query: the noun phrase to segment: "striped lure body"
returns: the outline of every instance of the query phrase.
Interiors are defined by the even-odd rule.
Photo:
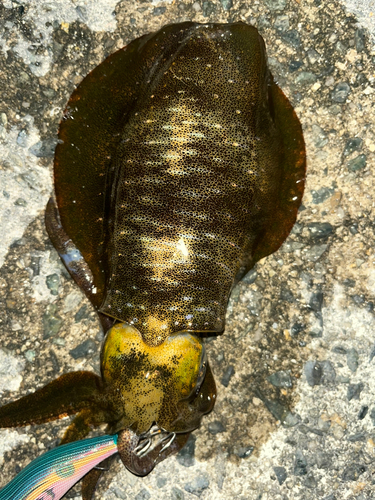
[[[43,422],[69,414],[78,414],[63,438],[63,443],[86,437],[92,426],[108,423],[110,433],[119,435],[118,451],[124,464],[136,474],[145,475],[160,461],[182,448],[190,432],[198,426],[203,415],[213,409],[217,391],[207,356],[203,337],[223,332],[227,303],[233,286],[260,259],[277,250],[293,227],[303,193],[305,170],[305,150],[301,126],[288,100],[273,80],[268,69],[264,43],[256,29],[243,23],[211,24],[180,23],[142,37],[107,58],[85,78],[71,96],[60,127],[54,167],[55,194],[47,206],[46,224],[51,240],[70,273],[96,309],[106,334],[101,357],[101,377],[89,372],[67,373],[38,391],[0,409],[0,426],[6,427]],[[84,500],[91,498],[97,472],[92,471],[84,480]]]
[[[107,458],[117,452],[117,435],[113,436],[102,436],[75,442],[64,445],[49,451],[33,461],[6,486],[0,492],[0,500],[59,500],[78,481],[94,467]]]

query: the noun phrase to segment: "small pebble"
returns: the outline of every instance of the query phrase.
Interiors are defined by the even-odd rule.
[[[375,356],[375,343],[370,353],[369,360],[370,363]]]
[[[83,319],[88,319],[89,317],[91,312],[88,305],[86,304],[85,304],[81,306],[77,312],[74,317],[75,322],[77,323]]]
[[[17,145],[18,145],[21,147],[26,147],[27,145],[27,141],[28,137],[27,132],[25,129],[22,129],[18,134],[16,141]]]
[[[274,24],[275,29],[281,32],[284,32],[288,30],[289,28],[289,17],[286,15],[277,15]]]
[[[322,383],[323,385],[327,385],[334,384],[336,380],[336,372],[334,368],[334,366],[331,361],[327,360],[323,360],[321,363],[322,369]]]
[[[364,51],[365,47],[365,30],[360,28],[358,28],[355,32],[354,38],[356,50],[359,53]]]
[[[73,349],[69,351],[69,354],[75,359],[77,359],[85,357],[97,351],[97,344],[91,339],[86,339],[85,341]]]
[[[179,464],[185,467],[190,467],[194,465],[195,463],[195,457],[194,459],[195,451],[195,447],[196,437],[192,434],[191,433],[184,447],[179,452],[176,457],[177,460]]]
[[[151,495],[146,489],[142,489],[136,496],[135,494],[134,500],[148,500],[151,496]]]
[[[360,396],[361,393],[364,388],[364,383],[360,382],[361,383],[353,384],[349,384],[347,391],[347,397],[348,401],[355,400],[359,400]]]
[[[272,400],[264,399],[263,401],[266,407],[276,420],[283,422],[288,412],[288,408],[285,407],[280,401],[276,400]]]
[[[235,373],[235,371],[234,366],[230,365],[226,368],[226,369],[224,373],[222,379],[221,377],[221,382],[224,387],[228,387],[229,384],[231,379]]]
[[[314,142],[315,146],[320,149],[324,147],[328,142],[327,134],[325,132],[319,125],[313,123],[312,128],[312,135]]]
[[[110,490],[117,496],[115,497],[121,500],[125,500],[128,498],[126,493],[123,489],[116,485],[114,485],[110,487]]]
[[[341,355],[347,354],[347,349],[341,346],[336,346],[332,348],[332,352],[334,352],[338,354],[343,354]]]
[[[186,484],[185,485],[184,487],[187,492],[195,495],[199,497],[203,492],[203,491],[209,487],[209,479],[207,475],[199,475],[198,477],[194,477],[193,480]]]
[[[270,375],[267,379],[270,383],[276,387],[283,388],[290,388],[293,386],[292,381],[292,379],[289,371],[279,371]]]
[[[286,7],[287,0],[264,0],[264,1],[266,5],[271,11],[275,11],[282,10]]]
[[[54,304],[47,308],[44,314],[42,319],[44,335],[43,336],[43,340],[57,335],[63,324],[63,320],[56,312],[56,308]]]
[[[327,469],[331,466],[332,462],[332,458],[328,453],[324,452],[317,452],[315,456],[315,461],[318,469]]]
[[[331,115],[337,115],[341,113],[342,109],[338,104],[334,104],[329,107],[328,110]]]
[[[325,187],[323,187],[317,190],[318,191],[312,190],[311,192],[314,204],[318,204],[322,203],[327,199],[333,195],[334,189],[332,189]]]
[[[294,296],[290,289],[288,288],[283,284],[281,285],[280,294],[280,299],[286,301],[290,303],[292,303],[295,301]]]
[[[359,365],[359,355],[356,349],[352,348],[347,351],[346,357],[347,355],[347,364],[350,370],[355,373],[356,372]]]
[[[14,203],[15,206],[19,206],[23,207],[27,206],[27,201],[25,199],[21,198],[17,198]]]
[[[348,97],[351,90],[349,84],[345,82],[339,82],[334,88],[331,95],[331,99],[333,102],[340,103],[345,103]]]
[[[364,433],[355,433],[357,434],[349,435],[348,438],[347,438],[349,442],[353,442],[364,441],[366,440],[366,434]]]
[[[290,62],[289,67],[290,72],[293,72],[297,70],[301,67],[302,67],[303,63],[302,61],[298,61],[294,60]]]
[[[232,0],[220,0],[220,2],[222,6],[225,11],[229,11],[233,6],[233,4]]]
[[[346,278],[343,282],[344,286],[351,288],[355,287],[356,282],[355,281],[355,280],[348,278]]]
[[[81,302],[83,297],[81,292],[76,290],[72,292],[71,292],[65,297],[64,301],[64,305],[63,312],[67,313],[71,311]]]
[[[49,138],[42,141],[40,141],[35,144],[29,148],[29,152],[35,156],[39,158],[49,158],[54,157],[56,145],[58,144],[58,140],[54,138]]]
[[[294,468],[293,472],[295,476],[303,476],[307,474],[307,461],[303,454],[301,450],[297,450],[295,456]]]
[[[210,1],[204,1],[202,5],[202,12],[205,17],[208,17],[216,12],[216,7],[214,3]]]
[[[33,350],[27,350],[25,353],[25,358],[26,358],[28,362],[33,363],[35,359],[36,355],[36,352]]]
[[[375,407],[373,407],[372,410],[371,410],[369,415],[373,425],[375,428]]]
[[[368,412],[369,407],[367,406],[362,406],[358,414],[358,418],[359,420],[363,420],[366,416]]]
[[[185,496],[183,492],[179,489],[175,487],[172,487],[171,494],[171,500],[184,500]]]
[[[308,384],[312,387],[321,383],[322,371],[322,369],[319,363],[315,361],[307,361],[305,365],[304,371]]]
[[[367,81],[367,80],[366,76],[362,73],[358,73],[356,77],[355,87],[356,86],[363,86]],[[367,95],[370,93],[373,93],[373,88],[369,86],[365,89],[364,94]],[[369,90],[369,91],[367,90],[368,88]]]
[[[315,489],[317,486],[317,481],[312,473],[310,472],[307,476],[304,482],[304,486],[310,489]]]
[[[55,273],[50,275],[46,276],[46,282],[47,288],[51,291],[51,295],[53,295],[57,296],[60,283],[60,278],[58,274]]]
[[[339,375],[338,377],[337,375],[336,382],[338,384],[349,384],[350,382],[350,378],[346,376],[343,376]],[[343,366],[342,364],[341,366]]]
[[[298,335],[300,333],[305,330],[305,325],[301,323],[297,322],[293,324],[291,328],[291,333],[292,337],[294,337]]]
[[[283,40],[294,48],[298,49],[299,48],[301,44],[301,40],[300,35],[297,30],[292,29],[286,32],[282,35]]]
[[[166,485],[168,481],[167,478],[159,477],[158,477],[156,481],[157,485],[158,488],[162,488]]]
[[[313,66],[318,62],[321,56],[315,49],[311,48],[307,50],[307,56],[310,64]]]
[[[270,16],[268,15],[260,15],[258,19],[258,27],[261,28],[266,28],[270,27],[271,23],[270,22]]]
[[[273,469],[277,478],[279,485],[282,485],[285,481],[287,478],[287,473],[285,468],[283,467],[275,466],[277,467],[273,467]]]
[[[49,351],[49,358],[52,363],[55,373],[58,373],[60,370],[60,366],[59,362],[55,353],[51,348]]]
[[[366,466],[359,464],[351,464],[344,469],[342,476],[342,480],[347,481],[356,481],[359,477],[362,474],[367,470]]]
[[[304,255],[308,261],[315,262],[321,257],[326,250],[327,250],[328,246],[327,244],[321,244],[319,245],[314,245],[307,249]]]
[[[362,154],[360,155],[359,155],[355,158],[351,160],[347,163],[347,167],[349,171],[354,172],[360,171],[364,169],[365,168],[367,163],[367,159],[366,155]]]
[[[312,294],[309,301],[309,306],[313,311],[320,312],[322,308],[323,302],[324,297],[322,292],[320,291],[319,291]]]
[[[166,7],[165,6],[161,6],[159,7],[155,7],[153,10],[152,14],[155,16],[159,16],[165,13],[166,9]]]
[[[308,229],[310,234],[310,238],[315,241],[328,238],[332,233],[333,231],[333,227],[330,223],[326,222],[313,222],[306,225]]]
[[[215,435],[220,433],[225,432],[226,428],[225,427],[219,420],[215,420],[215,421],[209,423],[208,426],[208,430],[211,434]]]
[[[294,427],[300,423],[302,419],[301,418],[298,414],[288,411],[285,417],[283,418],[282,425],[287,428],[291,428]]]
[[[234,450],[235,455],[242,459],[246,459],[246,458],[250,457],[254,449],[254,446],[246,446],[242,447],[242,446],[235,449]]]
[[[296,76],[295,81],[296,84],[306,85],[315,83],[317,81],[317,77],[314,73],[303,71]]]
[[[357,137],[352,137],[354,138],[349,138],[346,143],[344,151],[344,156],[349,156],[352,152],[360,150],[362,147],[363,141],[361,138]]]
[[[256,268],[252,268],[241,280],[243,283],[250,284],[254,283],[257,278],[258,275],[257,274]]]

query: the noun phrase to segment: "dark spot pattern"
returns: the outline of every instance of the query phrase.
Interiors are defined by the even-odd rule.
[[[305,158],[302,134],[298,120],[286,98],[274,83],[267,67],[264,43],[256,29],[241,23],[227,25],[183,23],[166,27],[154,34],[132,42],[127,48],[112,55],[86,78],[71,97],[61,128],[55,163],[56,193],[62,225],[89,265],[98,291],[97,297],[100,313],[136,326],[150,345],[160,345],[171,333],[186,330],[197,332],[223,332],[227,302],[234,284],[261,258],[277,249],[288,234],[295,220],[303,189]]]

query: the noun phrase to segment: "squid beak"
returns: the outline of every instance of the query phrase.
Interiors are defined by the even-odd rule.
[[[117,435],[107,435],[65,444],[51,450],[34,460],[0,491],[0,500],[26,500],[51,499],[60,500],[70,488],[92,469],[104,460],[117,452]]]
[[[155,425],[146,433],[140,436],[128,429],[119,432],[117,444],[120,457],[126,468],[134,474],[140,476],[144,476],[150,473],[155,466],[172,454],[178,453],[186,443],[190,434],[189,432],[181,434],[170,433],[159,428]]]

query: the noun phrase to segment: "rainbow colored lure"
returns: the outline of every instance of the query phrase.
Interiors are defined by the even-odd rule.
[[[86,474],[98,464],[118,451],[117,446],[117,434],[112,436],[106,435],[69,443],[51,450],[34,460],[24,469],[7,485],[0,492],[0,500],[60,500],[68,490]]]

